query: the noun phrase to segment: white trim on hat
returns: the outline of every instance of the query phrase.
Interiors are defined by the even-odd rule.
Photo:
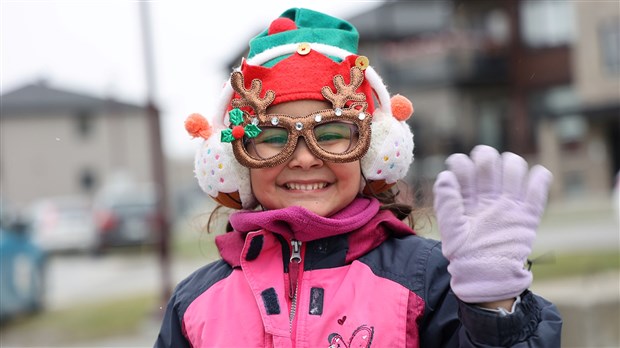
[[[293,43],[277,46],[266,50],[256,55],[251,58],[247,59],[247,63],[253,65],[262,65],[275,58],[296,52],[300,44],[305,42],[301,42],[297,43]],[[355,54],[338,47],[324,44],[322,43],[309,43],[311,49],[315,50],[323,54],[337,57],[343,59],[348,56]]]
[[[379,103],[379,109],[385,114],[391,114],[391,99],[387,88],[378,74],[371,66],[368,66],[365,71],[365,78],[368,80],[370,85],[377,95]]]
[[[224,129],[229,127],[228,120],[228,116],[226,111],[230,102],[234,95],[234,91],[231,85],[230,78],[225,83],[225,84],[220,94],[220,96],[214,112],[214,117],[211,118],[211,124],[215,130],[219,130]]]

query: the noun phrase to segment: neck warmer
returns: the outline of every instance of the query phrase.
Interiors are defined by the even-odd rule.
[[[389,210],[380,210],[380,203],[374,198],[366,198],[358,197],[351,204],[329,217],[322,217],[302,207],[294,206],[281,209],[262,211],[241,211],[230,215],[230,223],[235,230],[216,237],[215,241],[222,258],[234,267],[239,266],[241,253],[247,233],[263,229],[281,235],[290,240],[294,239],[304,242],[311,241],[333,236],[349,233],[349,249],[345,260],[349,262],[363,255],[373,248],[379,245],[390,236],[400,236],[415,234],[411,228],[396,218]]]

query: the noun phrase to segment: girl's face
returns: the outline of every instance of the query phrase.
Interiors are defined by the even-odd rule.
[[[316,157],[309,151],[303,138],[300,138],[293,154],[285,163],[272,167],[250,169],[250,176],[253,194],[265,209],[277,209],[292,206],[301,206],[321,216],[327,217],[347,206],[356,196],[360,192],[361,173],[359,160],[346,163],[336,163],[324,161]],[[331,108],[331,104],[326,102],[310,100],[301,100],[278,104],[269,108],[268,112],[274,114],[286,114],[300,117],[310,114],[315,111]]]

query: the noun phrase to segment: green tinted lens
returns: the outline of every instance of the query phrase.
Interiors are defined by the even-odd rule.
[[[261,127],[261,132],[257,137],[249,139],[246,143],[252,143],[254,152],[249,149],[249,152],[252,156],[254,153],[260,158],[268,158],[277,155],[285,146],[288,140],[288,132],[286,129],[278,127]]]
[[[318,145],[325,150],[334,153],[344,153],[356,143],[357,139],[357,128],[355,124],[343,122],[332,122],[314,127],[314,135]]]
[[[282,147],[286,144],[288,137],[288,132],[286,129],[277,127],[261,127],[261,133],[256,137],[254,139],[255,144],[260,145],[258,144],[278,147]]]

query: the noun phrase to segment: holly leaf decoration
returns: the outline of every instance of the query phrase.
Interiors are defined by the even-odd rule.
[[[243,112],[238,108],[234,108],[236,109],[232,109],[229,113],[229,118],[231,123],[235,125],[240,125],[243,121]]]
[[[230,129],[226,129],[221,131],[221,142],[227,142],[229,143],[236,139],[232,136],[232,130]]]
[[[257,126],[252,124],[247,124],[244,129],[246,137],[253,138],[257,136],[261,133],[261,129]]]

